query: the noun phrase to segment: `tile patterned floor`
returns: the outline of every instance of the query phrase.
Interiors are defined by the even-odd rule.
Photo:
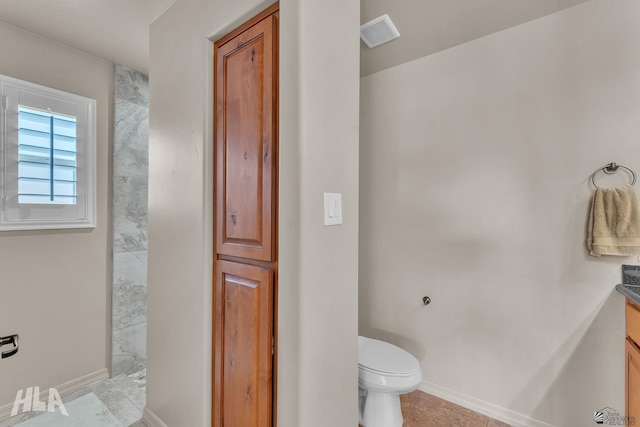
[[[88,386],[80,390],[62,396],[63,403],[67,403],[72,401],[91,392],[95,394],[118,420],[126,427],[132,427],[145,426],[141,422],[142,411],[146,402],[146,373],[145,371],[127,376],[123,374],[110,379],[106,379]],[[35,412],[27,412],[11,418],[0,423],[0,427],[12,427],[41,413]]]
[[[401,396],[401,403],[404,420],[403,427],[509,427],[508,425],[418,390]],[[140,420],[146,399],[146,379],[143,372],[129,376],[123,375],[101,381],[76,392],[63,396],[63,402],[69,402],[88,393],[93,392],[122,424],[129,427],[147,427]],[[0,427],[12,427],[38,413],[26,413],[0,423]]]
[[[508,425],[444,400],[418,390],[401,396],[401,403],[403,416],[404,420],[403,427],[509,427]]]

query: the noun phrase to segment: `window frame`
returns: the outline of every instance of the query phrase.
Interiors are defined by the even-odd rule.
[[[0,75],[0,231],[96,228],[96,101],[89,98],[6,76]],[[28,204],[18,202],[18,111],[21,106],[75,117],[77,121],[76,149],[77,153],[76,162],[77,183],[75,204],[36,203]]]

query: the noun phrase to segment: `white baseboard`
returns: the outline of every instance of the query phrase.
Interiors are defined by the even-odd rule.
[[[109,378],[108,369],[104,368],[94,372],[54,387],[58,391],[61,396],[74,392],[96,382]],[[0,421],[10,418],[12,407],[13,409],[13,402],[0,406]],[[48,399],[49,392],[48,388],[40,390],[40,401],[44,401]]]
[[[168,427],[162,420],[149,409],[145,406],[142,417],[142,421],[146,426],[151,427]]]
[[[420,384],[419,389],[424,392],[433,395],[494,419],[508,424],[514,427],[554,427],[546,423],[508,409],[467,395],[459,392],[428,381],[424,381]]]

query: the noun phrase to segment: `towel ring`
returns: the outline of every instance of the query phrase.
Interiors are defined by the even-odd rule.
[[[636,175],[633,170],[626,166],[617,164],[613,162],[603,167],[598,169],[592,174],[591,179],[593,185],[596,189],[600,187],[598,187],[595,182],[595,177],[597,173],[601,171],[607,174],[615,174],[619,168],[623,168],[630,172],[632,176],[631,186],[635,185],[636,181]]]

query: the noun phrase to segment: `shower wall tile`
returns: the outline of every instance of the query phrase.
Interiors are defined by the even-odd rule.
[[[111,377],[115,376],[139,371],[145,368],[146,356],[146,322],[141,324],[120,329],[113,330],[112,362]]]
[[[148,77],[141,73],[121,65],[117,64],[115,68],[115,98],[128,101],[148,108],[149,100]]]
[[[114,254],[113,266],[113,288],[112,311],[112,324],[114,330],[136,325],[146,322],[147,254],[146,250],[137,252],[127,252]]]
[[[117,64],[115,71],[114,139],[113,146],[113,273],[112,316],[112,375],[127,374],[144,369],[146,357],[146,311],[148,200],[148,78],[142,74]]]
[[[149,113],[148,108],[125,100],[116,99],[114,113],[115,126],[114,133],[114,176],[141,177],[148,177],[148,141]]]
[[[130,251],[138,251],[147,249],[148,214],[148,183],[146,175],[141,177],[137,176],[132,177],[116,176],[114,179],[113,226],[114,237],[113,242],[113,247],[114,253]]]

